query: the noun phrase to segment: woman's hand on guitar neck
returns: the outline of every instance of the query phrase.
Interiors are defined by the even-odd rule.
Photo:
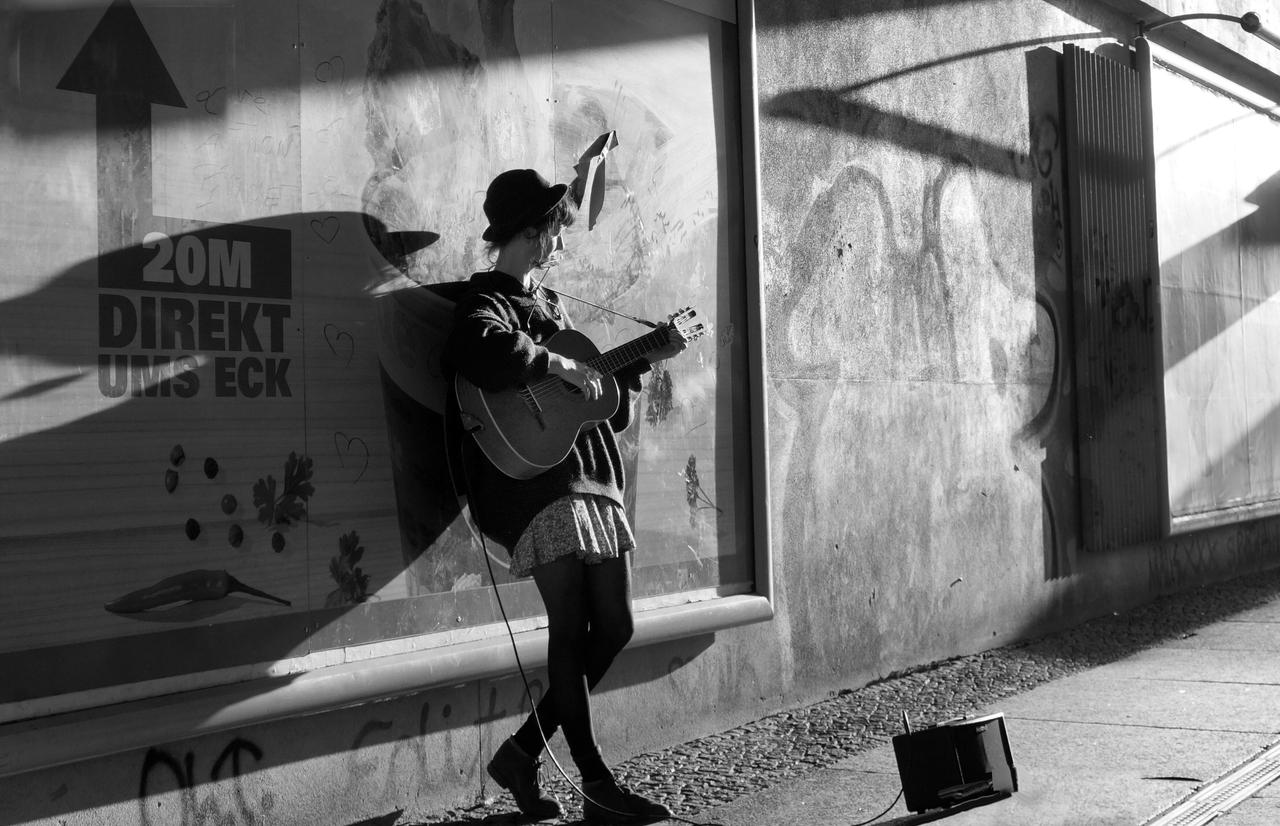
[[[684,351],[688,345],[687,339],[676,328],[669,328],[669,341],[664,345],[648,353],[645,357],[648,362],[653,363],[670,358]]]
[[[602,393],[602,374],[584,362],[577,361],[552,352],[549,356],[548,372],[572,385],[580,390],[588,400],[594,400],[600,397]]]

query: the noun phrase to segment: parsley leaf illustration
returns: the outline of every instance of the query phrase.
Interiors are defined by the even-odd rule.
[[[364,602],[367,598],[368,577],[357,564],[364,554],[364,549],[359,543],[359,537],[357,531],[352,531],[339,537],[339,553],[330,560],[329,567],[331,576],[339,587],[326,598],[326,605],[332,607],[342,604]]]
[[[674,408],[673,393],[673,381],[668,370],[654,370],[648,389],[648,402],[646,412],[646,420],[652,427],[665,420]]]
[[[275,499],[276,481],[273,476],[268,475],[265,480],[260,477],[253,487],[253,502],[258,510],[258,520],[267,527],[274,525]]]
[[[253,489],[253,500],[258,509],[258,520],[267,527],[289,526],[306,518],[306,502],[316,491],[310,480],[313,473],[313,461],[307,456],[301,456],[292,451],[285,463],[284,481],[278,496],[276,479],[269,474],[265,479],[259,478]]]

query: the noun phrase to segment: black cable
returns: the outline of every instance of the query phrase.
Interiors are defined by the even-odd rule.
[[[556,288],[555,293],[562,297],[571,299],[622,318],[632,321],[652,329],[657,329],[660,325],[654,322],[618,311],[614,309],[562,291]],[[551,266],[555,265],[557,261],[549,261],[544,268],[543,275],[533,287],[533,292],[540,290],[542,285],[550,271]]]
[[[867,826],[883,817],[891,811],[902,797],[904,793],[905,789],[900,788],[897,795],[888,807],[878,814],[869,819],[860,822],[855,824],[851,824],[851,826]]]
[[[885,816],[894,808],[905,793],[905,785],[903,785],[887,808],[871,818],[850,826],[867,826]],[[908,748],[905,758],[906,762],[900,765],[900,777],[904,779],[909,776],[912,753]],[[903,709],[902,714],[903,725],[908,736],[913,733],[907,712]]]

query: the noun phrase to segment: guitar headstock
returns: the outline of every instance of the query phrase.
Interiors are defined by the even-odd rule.
[[[674,334],[687,343],[711,332],[711,324],[702,320],[697,310],[691,307],[685,307],[670,315],[666,325],[669,333]]]

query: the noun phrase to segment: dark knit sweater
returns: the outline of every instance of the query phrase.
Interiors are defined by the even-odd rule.
[[[531,479],[519,480],[506,476],[489,462],[470,437],[462,436],[455,416],[451,436],[462,439],[462,454],[471,511],[482,531],[510,550],[538,511],[568,493],[597,494],[623,505],[624,470],[615,435],[631,423],[633,394],[640,389],[640,376],[650,368],[642,359],[614,373],[620,392],[619,408],[609,420],[580,432],[569,454],[558,465]],[[548,376],[549,352],[542,343],[557,331],[572,327],[557,294],[541,287],[536,295],[526,291],[518,279],[500,271],[474,273],[470,281],[471,288],[456,302],[453,327],[441,358],[450,383],[458,373],[485,391],[512,389]]]

